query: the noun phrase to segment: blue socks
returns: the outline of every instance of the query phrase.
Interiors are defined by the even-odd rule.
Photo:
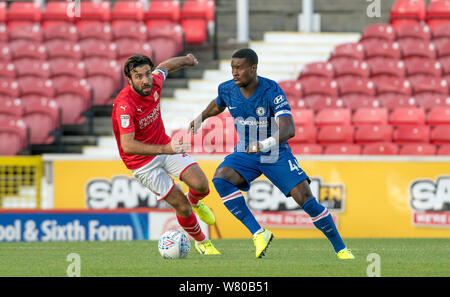
[[[245,199],[239,189],[234,185],[228,181],[222,178],[214,178],[212,181],[224,204],[231,213],[246,226],[249,231],[254,235],[255,235],[263,230],[249,209],[246,204]],[[327,208],[318,203],[318,201],[313,197],[304,203],[302,207],[306,213],[310,216],[316,228],[323,232],[325,236],[329,239],[336,253],[346,248],[345,244],[339,234],[332,218]]]
[[[222,178],[214,178],[212,181],[224,204],[231,213],[246,226],[249,231],[254,235],[261,231],[262,228],[248,208],[246,204],[245,199],[239,189],[234,185],[228,181]]]
[[[332,218],[328,210],[323,206],[313,197],[305,202],[302,207],[307,214],[312,218],[313,223],[317,229],[323,232],[330,241],[336,253],[345,248],[346,248],[344,243],[339,234]]]

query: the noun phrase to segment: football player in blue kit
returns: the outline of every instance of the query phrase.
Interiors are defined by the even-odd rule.
[[[274,236],[272,232],[261,227],[247,206],[245,199],[241,192],[249,190],[251,182],[263,174],[288,197],[292,197],[311,218],[314,224],[330,241],[339,259],[354,259],[351,250],[347,249],[340,235],[328,210],[318,202],[311,192],[309,184],[310,180],[305,172],[301,168],[291,150],[287,141],[295,135],[295,128],[289,104],[283,91],[275,81],[257,75],[258,56],[251,48],[237,50],[232,56],[231,65],[233,79],[220,84],[218,88],[218,97],[212,101],[198,117],[190,123],[189,129],[191,133],[196,133],[205,119],[219,114],[227,108],[234,119],[235,128],[239,136],[239,140],[232,154],[228,155],[217,169],[213,178],[213,183],[224,204],[231,213],[246,226],[253,236],[257,259],[264,256],[268,247]]]

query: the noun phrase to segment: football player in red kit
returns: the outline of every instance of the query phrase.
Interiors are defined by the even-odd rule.
[[[220,254],[201,229],[194,212],[206,223],[210,225],[215,224],[215,217],[211,211],[201,200],[209,194],[209,183],[204,173],[196,162],[186,153],[190,148],[190,144],[174,141],[166,134],[163,122],[161,117],[160,100],[162,85],[169,72],[188,66],[196,66],[199,61],[191,54],[184,56],[171,58],[163,62],[155,68],[150,58],[144,55],[137,54],[130,57],[123,66],[128,85],[123,88],[115,99],[112,114],[112,124],[120,155],[125,165],[141,183],[165,201],[175,209],[178,221],[184,230],[194,238],[196,250],[203,255]],[[176,186],[169,174],[173,175],[188,185],[189,191],[186,195]]]

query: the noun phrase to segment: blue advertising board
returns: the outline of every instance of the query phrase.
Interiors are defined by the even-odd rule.
[[[66,212],[60,213],[44,212],[40,213],[28,212],[21,213],[20,211],[12,213],[0,213],[0,242],[23,241],[27,242],[38,241],[105,241],[128,240],[144,240],[149,239],[149,214],[140,212],[115,212],[111,213],[107,212],[92,213],[76,212]]]

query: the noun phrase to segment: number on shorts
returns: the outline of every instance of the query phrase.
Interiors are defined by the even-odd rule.
[[[290,168],[290,171],[295,171],[293,170],[299,171],[300,169],[300,165],[299,165],[297,160],[295,159],[294,158],[293,162],[290,160],[288,160]]]

